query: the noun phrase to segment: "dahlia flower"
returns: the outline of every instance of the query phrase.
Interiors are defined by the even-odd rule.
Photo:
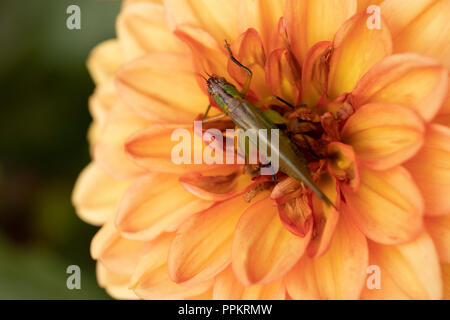
[[[239,0],[220,1],[200,0],[124,1],[116,26],[117,38],[100,44],[92,52],[86,64],[97,86],[89,104],[93,120],[89,135],[93,160],[81,174],[74,189],[73,202],[80,217],[87,222],[102,227],[92,240],[91,255],[97,262],[98,283],[112,296],[118,298],[171,299],[450,299],[450,103],[448,93],[448,69],[450,65],[450,1],[446,0],[359,0]],[[207,73],[224,77],[238,88],[242,87],[246,74],[231,61],[223,45],[228,40],[237,59],[254,72],[247,99],[258,102],[275,94],[296,107],[294,111],[277,102],[261,107],[276,110],[286,120],[292,141],[301,148],[305,140],[318,156],[307,160],[315,181],[335,206],[328,206],[293,178],[281,176],[277,183],[263,184],[242,166],[176,164],[171,161],[172,131],[178,128],[192,130],[193,122],[204,112],[210,101],[202,75]],[[371,288],[368,284],[370,265],[379,268],[379,288]],[[369,25],[376,17],[366,8],[376,4],[381,16],[376,27]]]

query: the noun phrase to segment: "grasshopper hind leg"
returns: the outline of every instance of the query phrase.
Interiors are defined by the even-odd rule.
[[[253,74],[251,70],[236,59],[233,54],[229,43],[225,40],[225,47],[232,61],[241,68],[245,70],[247,73],[247,77],[243,87],[240,93],[244,96],[248,93],[250,86]]]

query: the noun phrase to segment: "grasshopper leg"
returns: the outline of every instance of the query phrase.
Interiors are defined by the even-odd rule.
[[[256,103],[254,104],[258,107],[261,107],[270,104],[276,100],[277,100],[288,106],[293,109],[295,109],[295,107],[291,104],[285,100],[280,97],[276,96],[269,96],[269,97],[262,99]]]
[[[225,46],[232,61],[247,72],[247,77],[243,87],[241,91],[241,94],[246,95],[250,87],[251,82],[252,78],[252,72],[249,68],[245,66],[235,58],[231,50],[229,43],[225,40]]]
[[[202,121],[205,120],[211,108],[211,104],[209,104],[205,112],[202,117]]]

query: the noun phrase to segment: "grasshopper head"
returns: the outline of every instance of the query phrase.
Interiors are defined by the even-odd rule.
[[[238,91],[234,85],[230,83],[224,78],[213,75],[208,78],[207,82],[208,91],[209,95],[213,98],[219,107],[226,113],[229,103],[234,100],[238,98],[242,98],[242,94]]]

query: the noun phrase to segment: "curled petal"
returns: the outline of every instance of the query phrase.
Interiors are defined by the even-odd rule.
[[[126,154],[124,148],[126,139],[133,133],[149,125],[149,122],[142,118],[127,106],[119,101],[108,114],[104,124],[100,129],[98,137],[94,146],[94,156],[95,160],[103,170],[112,176],[118,179],[126,179],[133,178],[145,172],[133,163]]]
[[[383,171],[374,171],[363,166],[360,167],[361,177],[361,181],[359,189],[353,193],[347,192],[344,188],[344,193],[348,206],[348,213],[367,237],[377,242],[387,244],[392,244],[403,243],[409,241],[418,235],[422,229],[422,218],[424,210],[423,200],[419,190],[408,171],[401,167],[395,167],[391,169]]]
[[[156,52],[183,52],[179,42],[167,25],[164,7],[159,4],[150,2],[138,3],[124,7],[117,19],[117,35],[126,60],[130,61],[147,53]]]
[[[442,295],[442,282],[438,257],[432,240],[426,232],[423,232],[417,239],[403,245],[391,246],[379,244],[373,242],[369,242],[370,258],[369,264],[378,266],[380,270],[380,276],[381,289],[372,289],[364,288],[362,295],[362,299],[440,299]]]
[[[169,249],[175,234],[173,233],[165,233],[147,244],[142,256],[130,280],[130,285],[138,296],[145,299],[159,300],[166,299],[182,299],[201,294],[208,290],[212,285],[212,281],[206,281],[198,285],[184,286],[177,284],[171,280],[167,271],[167,261]]]
[[[280,220],[281,220],[286,229],[295,235],[301,237],[305,237],[310,230],[312,226],[313,221],[312,216],[312,210],[310,206],[308,195],[303,193],[303,195],[301,190],[298,191],[278,199],[277,198],[277,203]]]
[[[116,84],[119,94],[123,100],[139,114],[143,117],[156,122],[186,123],[192,121],[198,114],[203,112],[208,103],[208,99],[202,92],[198,86],[194,76],[194,71],[191,65],[191,61],[188,56],[171,53],[152,53],[124,65],[116,74]]]
[[[116,273],[128,275],[132,274],[139,260],[144,243],[139,241],[128,240],[122,237],[114,225],[113,219],[111,219],[98,231],[92,240],[91,245],[91,257],[99,261],[110,270]]]
[[[351,146],[338,142],[331,142],[327,147],[327,151],[329,156],[328,165],[329,172],[336,178],[342,182],[345,186],[350,188],[351,191],[356,191],[359,187],[360,181],[360,177],[358,161],[356,158],[355,152]]]
[[[387,0],[381,6],[381,10],[393,33],[394,45],[394,52],[415,52],[438,59],[443,64],[448,68],[450,65],[450,30],[448,27],[448,18],[450,14],[450,3],[446,0],[420,0],[409,3],[405,3],[401,1]]]
[[[271,198],[275,200],[279,198],[297,190],[301,187],[301,183],[297,180],[291,177],[287,177],[278,183],[276,185],[273,189],[271,194]]]
[[[284,12],[284,1],[272,0],[264,0],[262,1],[240,1],[239,4],[238,18],[239,30],[241,33],[246,31],[249,28],[255,28],[261,36],[267,54],[276,48],[272,42],[274,30],[277,28],[278,23]]]
[[[124,299],[131,300],[138,299],[138,297],[130,288],[129,290],[130,275],[117,274],[109,270],[105,267],[99,262],[97,262],[96,269],[97,280],[100,287],[105,288],[106,292],[112,297],[118,299]]]
[[[315,273],[318,289],[321,298],[326,299],[357,299],[365,283],[367,264],[368,266],[368,250],[366,238],[345,214],[342,214],[337,225],[333,239],[327,252],[322,256],[313,260]]]
[[[278,211],[275,202],[268,197],[255,203],[244,212],[236,228],[233,242],[232,255],[232,261],[233,269],[238,279],[245,285],[258,284],[265,284],[280,278],[294,265],[303,254],[310,239],[312,231],[310,230],[305,237],[301,238],[294,235],[285,229],[278,216]]]
[[[105,41],[96,46],[91,52],[88,58],[87,63],[87,67],[92,78],[97,85],[104,83],[113,78],[115,72],[124,60],[121,49],[117,40],[114,39]]]
[[[382,170],[390,168],[400,164],[412,157],[422,147],[424,140],[424,126],[422,120],[412,111],[404,107],[397,105],[385,103],[374,103],[365,105],[356,111],[356,113],[349,118],[342,129],[341,135],[344,143],[352,146],[362,163],[370,168],[378,170]]]
[[[265,98],[270,95],[270,93],[266,86],[265,79],[264,67],[266,63],[266,58],[262,41],[258,33],[255,29],[251,28],[239,36],[237,40],[232,43],[232,50],[236,57],[240,62],[251,70],[253,74],[250,89],[258,98]],[[247,77],[247,72],[240,67],[229,58],[227,68],[228,74],[240,84],[244,84]]]
[[[269,57],[265,68],[266,82],[272,94],[280,97],[294,105],[297,104],[300,92],[299,72],[291,55],[287,49],[277,49],[272,52]]]
[[[117,204],[126,188],[131,184],[131,180],[117,180],[108,175],[94,163],[90,163],[83,171],[80,175],[75,185],[72,196],[72,202],[79,217],[86,222],[95,225],[103,225],[115,212]]]
[[[358,108],[365,104],[373,102],[384,102],[400,104],[404,106],[412,109],[422,116],[427,121],[431,120],[437,113],[447,95],[448,83],[448,78],[446,69],[437,63],[435,60],[415,54],[408,53],[393,55],[380,61],[361,78],[352,93],[354,107]]]
[[[336,208],[340,208],[340,198],[341,200],[339,186],[335,178],[329,174],[322,174],[317,182],[318,186],[332,202],[334,207],[326,204],[314,194],[312,198],[314,225],[314,233],[307,250],[309,257],[317,257],[323,255],[328,249],[333,238],[335,229],[338,223],[339,217],[339,213]]]
[[[368,28],[366,24],[369,17],[366,12],[361,12],[345,22],[336,34],[333,41],[333,51],[330,62],[330,71],[328,81],[328,96],[332,101],[344,93],[352,91],[360,78],[376,63],[392,53],[392,42],[390,33],[388,28],[382,19],[380,28]]]
[[[425,222],[426,228],[432,238],[437,251],[438,252],[440,261],[444,263],[450,263],[450,214],[432,217],[426,217]]]
[[[307,51],[315,44],[320,41],[331,41],[341,25],[356,12],[356,0],[341,1],[335,0],[308,0],[304,1],[288,0],[286,3],[285,17],[287,22],[287,29],[292,49],[299,63],[303,63],[305,59]]]
[[[424,198],[426,211],[426,215],[440,215],[450,213],[450,201],[447,200],[450,193],[450,128],[433,124],[428,129],[426,134],[424,146],[418,154],[405,165],[407,169],[411,172]]]
[[[136,239],[141,241],[153,239],[165,231],[174,231],[186,218],[211,206],[213,202],[199,199],[188,192],[179,184],[177,176],[165,174],[149,174],[138,178],[130,188],[125,193],[119,204],[116,219],[116,224],[118,229],[124,237],[131,239]]]
[[[183,223],[178,231],[175,239],[172,244],[169,256],[168,264],[168,268],[170,276],[175,282],[190,285],[202,282],[213,277],[229,265],[231,258],[231,252],[234,232],[239,219],[244,211],[256,201],[262,197],[267,196],[267,192],[259,195],[258,198],[248,202],[241,196],[237,196],[213,206],[209,209],[195,215]]]
[[[238,0],[222,1],[198,0],[163,0],[169,22],[174,30],[181,25],[189,25],[208,30],[218,43],[222,43],[226,39],[234,39],[238,36],[237,24]]]

